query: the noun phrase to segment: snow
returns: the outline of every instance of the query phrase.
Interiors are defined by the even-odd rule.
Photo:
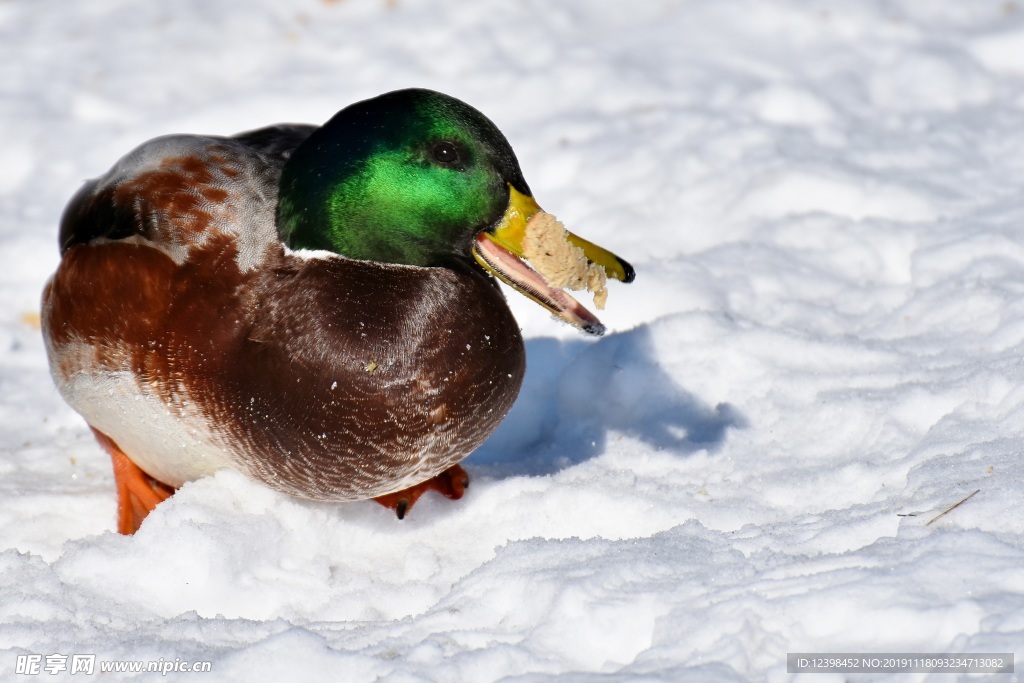
[[[1024,9],[1015,2],[939,0],[923,3],[745,0],[694,2],[376,0],[141,3],[124,0],[6,0],[0,11],[0,353],[0,680],[35,680],[14,673],[17,654],[95,653],[99,660],[211,661],[209,680],[482,681],[840,681],[843,675],[787,675],[786,652],[1013,652],[1024,647],[1024,470],[1024,82]],[[504,424],[465,464],[474,479],[463,501],[426,496],[403,522],[373,502],[326,506],[290,499],[227,471],[186,485],[129,538],[114,534],[114,491],[108,459],[53,388],[34,318],[42,285],[57,264],[56,228],[63,205],[78,186],[145,139],[172,132],[232,133],[279,121],[320,122],[355,100],[409,85],[436,88],[466,100],[494,119],[514,145],[536,198],[572,230],[632,261],[638,280],[628,287],[611,283],[604,339],[586,340],[521,296],[508,295],[527,341],[529,370],[520,399]],[[957,676],[876,674],[862,680],[957,680]]]

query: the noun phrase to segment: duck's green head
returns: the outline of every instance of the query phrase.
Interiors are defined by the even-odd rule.
[[[346,107],[294,150],[282,172],[277,222],[285,243],[293,249],[327,250],[355,259],[430,267],[446,267],[457,261],[474,261],[564,319],[588,331],[599,333],[603,330],[596,318],[560,290],[554,289],[519,260],[526,221],[539,211],[508,141],[488,118],[462,101],[430,90],[409,89],[389,93]],[[609,275],[631,281],[632,268],[606,251],[576,238],[591,260],[605,266]],[[502,266],[503,257],[481,258],[481,253],[500,249],[518,263],[512,267]]]

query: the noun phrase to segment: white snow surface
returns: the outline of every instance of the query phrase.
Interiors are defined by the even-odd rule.
[[[1024,652],[1024,7],[1012,0],[826,1],[408,0],[184,0],[177,2],[2,0],[0,4],[0,588],[0,680],[89,680],[81,674],[16,675],[17,655],[94,653],[101,660],[211,661],[211,674],[171,674],[168,679],[243,681],[843,681],[843,675],[788,675],[786,652]],[[150,136],[179,132],[229,134],[280,121],[321,122],[350,102],[411,85],[442,90],[481,108],[507,134],[539,203],[570,228],[634,263],[636,283],[610,286],[605,338],[587,340],[514,292],[507,295],[526,337],[529,371],[516,407],[492,438],[465,462],[473,484],[458,503],[430,493],[403,522],[374,502],[328,505],[298,501],[227,471],[186,485],[151,515],[134,538],[116,535],[113,479],[108,458],[52,386],[34,316],[44,282],[57,264],[56,229],[63,206],[78,186]],[[960,680],[954,675],[875,674],[850,680]],[[107,674],[102,680],[162,680],[151,674]]]

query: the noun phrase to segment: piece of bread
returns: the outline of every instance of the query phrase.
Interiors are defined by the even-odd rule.
[[[523,242],[523,255],[551,286],[573,290],[587,290],[593,292],[595,307],[603,309],[607,299],[607,277],[603,268],[595,263],[589,262],[582,249],[569,241],[567,232],[562,224],[551,214],[541,211],[534,215],[527,224]]]

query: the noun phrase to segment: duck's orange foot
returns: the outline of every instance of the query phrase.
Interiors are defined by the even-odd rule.
[[[146,516],[161,502],[167,499],[174,493],[175,489],[151,477],[132,462],[113,440],[98,430],[91,427],[96,439],[111,457],[113,466],[118,498],[118,532],[125,535],[132,535],[138,530]]]
[[[469,482],[468,474],[460,465],[456,464],[434,477],[412,487],[399,491],[374,498],[375,501],[384,506],[395,510],[398,518],[402,519],[423,493],[429,490],[435,490],[450,499],[456,500],[462,497]]]

